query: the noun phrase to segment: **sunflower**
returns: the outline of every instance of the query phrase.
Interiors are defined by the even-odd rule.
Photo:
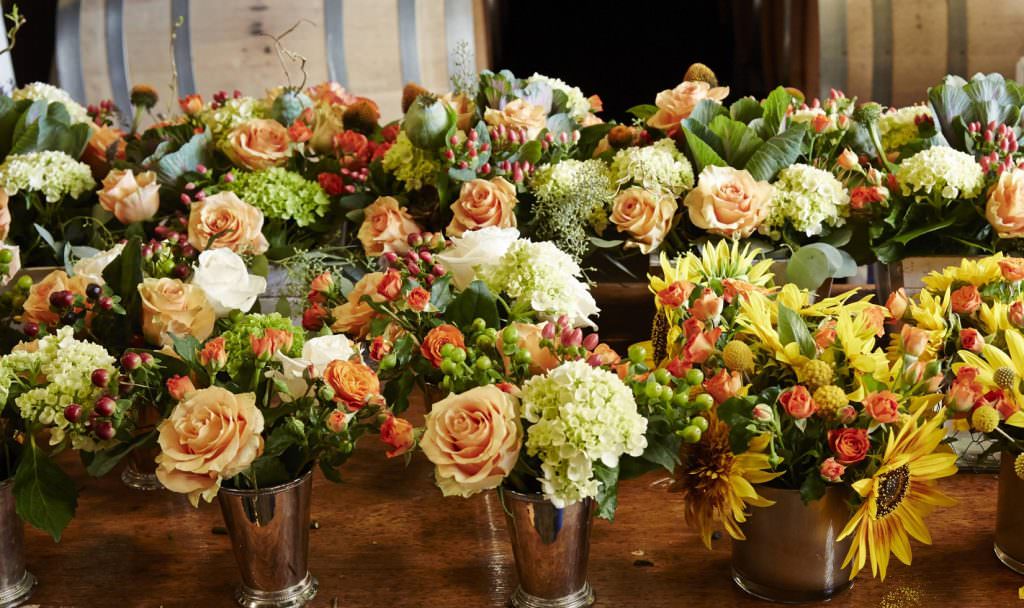
[[[891,553],[906,565],[911,563],[910,536],[926,544],[931,544],[931,536],[922,519],[937,506],[952,506],[956,502],[935,488],[935,480],[956,474],[956,454],[938,450],[946,434],[942,426],[945,417],[938,415],[919,425],[922,412],[927,408],[921,408],[905,422],[898,433],[890,432],[887,445],[879,467],[872,476],[853,483],[852,487],[863,501],[837,539],[852,537],[852,543],[842,567],[852,564],[851,577],[856,576],[870,558],[872,573],[884,580]]]
[[[712,416],[708,428],[697,444],[684,444],[680,452],[682,463],[678,470],[671,491],[683,493],[685,504],[685,521],[692,527],[699,529],[705,546],[711,549],[711,537],[716,521],[720,521],[733,539],[744,541],[745,537],[740,526],[747,519],[747,506],[766,507],[775,503],[758,495],[755,485],[765,483],[781,475],[767,470],[770,466],[768,454],[750,452],[734,455],[729,442],[729,426]]]

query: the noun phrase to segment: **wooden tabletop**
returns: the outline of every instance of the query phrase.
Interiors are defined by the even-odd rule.
[[[311,570],[320,581],[320,591],[311,607],[504,607],[516,579],[500,504],[493,492],[467,499],[443,498],[434,486],[429,465],[419,457],[407,469],[399,459],[388,461],[375,446],[360,449],[343,471],[347,483],[337,486],[319,477],[315,481],[312,518],[320,524],[311,534]],[[229,607],[237,575],[227,536],[213,532],[222,522],[217,503],[191,508],[185,497],[164,491],[147,493],[128,489],[114,476],[97,480],[76,471],[82,490],[78,513],[60,545],[34,529],[27,530],[28,566],[40,581],[30,605],[50,607]],[[602,608],[768,606],[744,595],[730,581],[729,540],[718,541],[714,551],[706,552],[694,532],[682,525],[680,497],[664,491],[663,476],[653,475],[621,484],[619,513],[614,524],[599,520],[593,534],[590,577]],[[932,547],[915,544],[913,569],[897,564],[884,584],[863,576],[830,606],[905,608],[948,606],[1015,606],[1024,578],[1003,567],[992,554],[996,475],[964,474],[943,484],[961,505],[942,511],[928,521],[936,541]]]

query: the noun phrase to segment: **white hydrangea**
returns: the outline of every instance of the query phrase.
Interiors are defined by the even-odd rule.
[[[266,118],[269,114],[269,109],[265,101],[247,96],[228,98],[218,109],[210,109],[208,105],[199,117],[210,131],[215,141],[218,141],[239,125],[257,118]]]
[[[782,170],[774,184],[775,192],[772,201],[772,209],[768,219],[759,229],[762,233],[772,233],[777,231],[787,223],[807,236],[821,235],[825,226],[838,227],[844,224],[849,211],[849,196],[845,187],[830,173],[805,164],[796,164]]]
[[[493,292],[507,294],[514,299],[527,302],[543,319],[554,320],[563,314],[567,315],[574,326],[595,326],[590,317],[597,314],[599,310],[587,284],[580,279],[582,272],[578,264],[568,255],[549,242],[532,242],[523,238],[511,244],[508,249],[497,262],[479,268],[478,275]]]
[[[530,423],[525,444],[528,455],[540,458],[543,477],[540,481],[544,495],[559,509],[588,497],[595,497],[600,489],[600,481],[594,478],[593,465],[598,461],[610,468],[617,467],[622,453],[640,457],[647,445],[645,435],[648,421],[638,413],[634,397],[630,389],[613,373],[577,360],[565,363],[544,375],[533,377],[524,384],[521,397],[524,419]]]
[[[888,151],[896,150],[902,146],[918,138],[918,128],[916,122],[917,117],[923,114],[933,116],[930,108],[924,105],[914,105],[897,109],[892,108],[881,115],[878,122],[879,132],[881,136],[883,147]]]
[[[46,83],[34,82],[13,91],[10,97],[15,101],[26,99],[34,101],[44,100],[49,103],[58,102],[64,105],[73,123],[90,123],[91,120],[86,109],[71,98],[69,94],[62,89]]]
[[[57,202],[68,196],[75,198],[96,187],[89,166],[78,161],[61,151],[42,151],[8,156],[0,166],[0,185],[10,197],[24,191],[42,192],[47,202]]]
[[[589,114],[590,110],[590,102],[579,88],[570,85],[560,79],[535,73],[527,79],[527,84],[538,82],[546,83],[551,89],[563,92],[568,97],[567,106],[567,112],[571,118],[579,121]]]
[[[618,151],[614,156],[610,168],[614,183],[621,188],[632,183],[650,191],[671,193],[675,198],[694,186],[694,176],[692,166],[682,153],[677,149],[674,141],[670,138],[663,138],[652,145],[640,147],[629,147]]]
[[[76,402],[88,411],[105,390],[95,386],[90,379],[95,369],[106,369],[112,378],[116,378],[115,359],[103,347],[91,342],[75,340],[72,327],[62,327],[55,333],[39,339],[34,350],[28,348],[16,350],[0,359],[0,399],[6,403],[13,382],[25,382],[28,388],[15,398],[15,403],[23,419],[45,426],[49,431],[51,445],[57,445],[70,436],[72,448],[89,451],[103,449],[115,444],[117,440],[99,441],[82,425],[88,417],[84,415],[81,422],[70,423],[64,415],[65,407]]]
[[[980,193],[984,185],[984,173],[972,155],[944,146],[937,146],[922,151],[903,161],[899,166],[895,175],[904,196],[913,195],[918,201],[926,201],[932,198],[933,193],[937,193],[944,199],[950,200],[974,198]]]

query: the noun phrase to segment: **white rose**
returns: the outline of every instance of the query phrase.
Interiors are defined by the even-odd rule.
[[[266,290],[267,282],[264,277],[249,274],[244,260],[229,248],[218,248],[205,251],[201,253],[191,282],[202,289],[215,311],[218,317],[225,317],[233,310],[248,311],[253,305],[257,297]]]
[[[8,265],[8,272],[1,277],[0,278],[0,284],[5,284],[13,278],[21,268],[20,257],[20,247],[4,244],[0,244],[0,250],[6,250],[12,252],[12,258]]]
[[[275,375],[286,384],[293,396],[300,396],[306,392],[307,382],[303,376],[306,369],[312,364],[315,378],[321,377],[325,369],[330,362],[336,360],[349,360],[360,356],[354,345],[343,333],[313,338],[304,344],[301,357],[297,358],[288,357],[279,351],[275,354],[275,359],[282,364],[282,370]]]
[[[116,259],[122,252],[125,245],[120,243],[105,251],[100,252],[90,257],[79,260],[73,267],[72,271],[75,276],[79,276],[91,283],[104,284],[103,273],[106,267]]]
[[[465,289],[476,277],[477,268],[483,264],[496,262],[520,236],[516,228],[505,228],[490,227],[466,232],[460,237],[452,237],[452,246],[436,257],[440,263],[450,272],[456,289]]]

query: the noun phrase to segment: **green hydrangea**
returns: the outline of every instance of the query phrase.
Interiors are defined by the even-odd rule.
[[[624,148],[615,153],[611,165],[611,178],[618,187],[636,185],[650,191],[669,193],[677,197],[694,186],[694,176],[692,166],[670,138],[664,138],[649,146]]]
[[[262,118],[269,118],[270,110],[266,101],[244,96],[235,98],[228,98],[218,109],[212,109],[208,106],[204,109],[199,118],[206,126],[217,143],[236,127],[253,119]]]
[[[530,187],[536,199],[533,209],[535,223],[533,234],[538,238],[556,243],[560,249],[579,261],[591,250],[587,225],[600,232],[607,221],[607,210],[615,193],[615,189],[608,167],[601,160],[591,159],[586,161],[568,160],[541,166],[532,177]]]
[[[830,173],[805,164],[795,164],[781,171],[776,182],[771,211],[767,221],[758,229],[772,235],[787,223],[797,230],[808,236],[821,235],[825,226],[838,227],[844,225],[849,212],[849,196],[845,187]]]
[[[100,345],[75,339],[72,327],[61,327],[56,333],[40,338],[36,351],[19,350],[6,355],[0,362],[0,404],[5,405],[12,392],[17,394],[14,401],[21,416],[27,421],[41,425],[49,430],[50,444],[57,445],[70,438],[72,448],[87,451],[103,449],[116,444],[116,440],[99,441],[83,426],[92,407],[105,390],[95,386],[90,379],[95,369],[106,369],[112,378],[116,376],[115,359]],[[84,407],[84,414],[80,422],[72,423],[64,416],[64,409],[73,402]]]
[[[525,446],[529,455],[540,458],[543,477],[540,481],[544,495],[557,507],[561,508],[598,494],[601,482],[594,477],[593,464],[598,461],[611,468],[617,467],[622,453],[640,457],[647,445],[645,434],[648,421],[639,414],[632,391],[613,373],[578,360],[565,363],[542,376],[535,376],[524,384],[521,397],[524,419],[531,424],[527,429]]]
[[[246,202],[262,210],[267,218],[293,220],[300,226],[307,226],[315,222],[327,212],[331,202],[322,189],[317,183],[307,180],[297,173],[278,167],[274,167],[264,170],[246,173],[238,173],[235,180],[225,186]]]
[[[268,314],[247,314],[240,317],[231,328],[222,334],[225,340],[225,349],[228,355],[226,369],[229,375],[235,376],[245,363],[252,360],[253,354],[250,340],[251,336],[262,337],[266,329],[271,328],[290,331],[293,336],[293,342],[291,348],[283,354],[292,357],[297,357],[301,356],[304,340],[304,333],[302,329],[293,325],[291,320],[277,313]]]
[[[390,172],[410,190],[416,190],[433,183],[440,166],[438,162],[430,157],[429,152],[415,147],[404,132],[400,132],[391,148],[386,152],[382,160],[382,165],[384,169]]]
[[[41,192],[47,201],[51,203],[58,202],[66,196],[77,198],[83,193],[94,189],[96,185],[89,167],[61,151],[42,151],[8,156],[0,166],[0,185],[10,197],[24,191]]]
[[[904,196],[912,195],[919,201],[923,202],[932,200],[933,194],[937,194],[946,200],[969,199],[976,197],[981,191],[984,185],[984,173],[972,155],[944,146],[937,146],[922,151],[903,161],[899,166],[895,175]]]
[[[917,105],[886,111],[879,119],[878,124],[883,146],[886,151],[894,151],[918,138],[919,130],[915,120],[918,116],[924,114],[932,116],[931,110],[927,106]]]
[[[60,88],[46,83],[34,82],[17,89],[10,94],[13,101],[25,100],[38,101],[42,100],[51,103],[60,103],[65,107],[73,123],[92,123],[86,109],[75,101],[67,92]]]

